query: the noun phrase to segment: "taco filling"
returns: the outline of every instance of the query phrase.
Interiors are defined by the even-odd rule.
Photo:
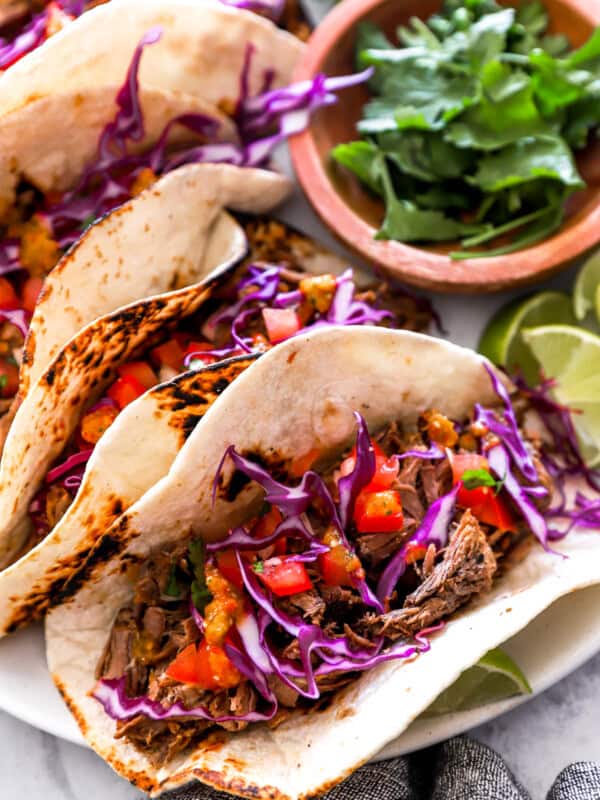
[[[231,356],[264,352],[280,342],[311,329],[334,325],[371,325],[418,330],[428,327],[432,314],[429,305],[394,285],[382,281],[358,290],[350,268],[341,275],[328,274],[314,275],[302,270],[302,257],[285,248],[297,239],[296,247],[301,249],[306,240],[279,222],[249,221],[246,226],[251,255],[221,286],[202,312],[182,321],[166,340],[142,353],[138,358],[119,367],[115,379],[101,399],[93,404],[83,416],[70,442],[58,461],[47,473],[44,484],[33,499],[29,509],[33,530],[20,556],[41,541],[60,520],[75,498],[94,447],[122,410],[152,387],[190,369],[197,369]],[[281,259],[278,264],[255,260],[254,256],[276,255]]]
[[[115,737],[126,739],[158,765],[197,743],[218,727],[235,732],[258,720],[277,726],[294,707],[312,707],[371,667],[386,661],[411,658],[430,647],[429,639],[460,607],[491,589],[493,580],[537,540],[547,549],[549,535],[543,515],[554,488],[539,456],[539,440],[524,430],[525,402],[514,405],[495,375],[492,379],[500,401],[495,408],[474,407],[468,419],[452,420],[432,408],[421,413],[416,430],[405,430],[399,421],[371,433],[358,413],[356,444],[331,464],[316,450],[285,466],[255,453],[240,453],[229,446],[214,481],[213,493],[235,496],[252,480],[264,489],[262,510],[219,542],[187,541],[154,552],[147,562],[133,568],[134,596],[129,604],[118,611],[96,672],[98,681],[93,695],[117,723]],[[225,486],[223,465],[231,460],[235,471]]]
[[[0,212],[0,414],[7,411],[17,391],[24,339],[46,277],[67,250],[91,224],[152,185],[158,178],[185,164],[198,163],[229,163],[239,166],[266,166],[273,149],[289,135],[304,128],[313,109],[335,101],[334,91],[357,82],[356,78],[325,79],[321,75],[314,83],[270,90],[275,71],[265,75],[264,92],[250,98],[245,89],[254,51],[251,44],[247,45],[244,70],[240,78],[240,94],[236,108],[224,110],[233,117],[237,142],[220,142],[218,120],[199,113],[182,114],[169,121],[155,143],[144,151],[134,150],[145,137],[145,124],[141,104],[138,74],[144,48],[161,40],[161,30],[155,27],[144,36],[135,50],[125,82],[117,94],[118,113],[100,134],[95,159],[87,165],[75,186],[65,193],[44,192],[23,179],[18,187],[15,201]],[[173,143],[173,132],[186,130],[186,139]]]

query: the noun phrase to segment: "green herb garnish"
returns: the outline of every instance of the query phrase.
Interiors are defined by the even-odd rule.
[[[456,259],[506,254],[546,238],[563,223],[565,199],[585,185],[574,161],[574,150],[583,147],[600,123],[600,27],[581,48],[572,51],[564,35],[548,35],[548,14],[541,1],[523,2],[518,9],[501,7],[495,0],[445,0],[441,11],[424,22],[413,17],[409,27],[398,29],[399,48],[374,25],[366,22],[358,27],[356,51],[357,68],[373,67],[375,71],[369,83],[372,96],[357,127],[362,139],[334,147],[332,158],[356,174],[371,192],[384,199],[386,214],[376,238],[428,242],[461,240],[462,249],[450,254]]]
[[[502,489],[506,480],[506,476],[500,480],[495,479],[486,469],[473,469],[471,470],[466,470],[461,477],[461,481],[465,488],[471,490],[482,487],[489,487],[494,489],[497,495]]]
[[[179,599],[181,596],[181,589],[177,577],[177,568],[176,564],[172,564],[167,585],[165,589],[165,593],[166,595],[175,599]]]
[[[255,561],[252,567],[253,571],[257,574],[262,574],[264,571],[264,563],[261,561]]]
[[[191,585],[191,591],[192,601],[195,607],[201,614],[204,613],[206,606],[212,599],[212,595],[207,587],[205,570],[206,554],[205,546],[203,540],[195,540],[189,543],[188,554],[188,559],[192,568],[194,576],[194,580]]]
[[[7,375],[0,375],[0,390],[4,389],[7,385],[8,383],[8,379]]]

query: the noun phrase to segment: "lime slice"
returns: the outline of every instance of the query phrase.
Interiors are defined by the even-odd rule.
[[[576,318],[581,321],[584,320],[588,313],[594,310],[597,294],[597,290],[600,285],[600,251],[598,251],[587,260],[581,268],[576,279],[573,291],[573,307]]]
[[[528,347],[523,341],[521,334],[522,329],[542,325],[557,323],[571,324],[575,323],[570,299],[566,294],[547,290],[524,299],[518,299],[502,307],[488,324],[479,342],[479,351],[493,362],[510,370],[520,369],[530,383],[537,384],[539,376],[539,366]]]
[[[515,662],[502,650],[498,648],[489,652],[475,665],[463,672],[455,682],[439,696],[425,712],[423,716],[432,716],[455,711],[462,711],[521,694],[530,694],[532,690],[524,674]]]
[[[578,434],[583,455],[590,466],[600,463],[600,336],[585,330],[567,325],[549,325],[523,330],[523,338],[539,362],[546,376],[556,379],[556,386],[553,391],[556,400],[574,410],[572,418]]]

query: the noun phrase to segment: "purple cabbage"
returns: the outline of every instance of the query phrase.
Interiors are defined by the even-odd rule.
[[[241,550],[261,550],[277,541],[282,536],[289,537],[302,538],[312,546],[316,546],[320,542],[310,527],[310,523],[299,515],[292,515],[278,524],[273,533],[261,538],[256,538],[243,527],[235,527],[225,539],[206,544],[207,552],[216,552],[234,547]],[[325,551],[330,549],[325,547]]]
[[[498,444],[488,449],[486,455],[490,469],[502,483],[503,488],[511,498],[533,533],[545,549],[548,549],[548,530],[546,520],[531,500],[526,490],[512,473],[508,453],[508,445]]]
[[[401,454],[395,455],[394,458],[400,461],[409,457],[419,458],[427,460],[433,460],[440,459],[445,457],[445,453],[437,444],[433,443],[427,450],[415,449],[411,449]]]
[[[23,337],[26,338],[29,328],[29,323],[31,316],[29,312],[23,309],[0,309],[0,319],[13,325],[18,328]]]
[[[267,17],[275,22],[279,22],[285,6],[285,0],[219,0],[225,5],[236,8],[251,11]]]
[[[22,57],[37,48],[45,40],[48,17],[48,10],[45,9],[31,20],[16,37],[13,41],[8,42],[4,40],[0,40],[0,69],[4,70],[8,68]]]
[[[409,545],[419,544],[426,546],[433,543],[438,550],[445,546],[448,542],[450,526],[454,513],[459,485],[457,484],[450,492],[437,500],[429,507],[419,528],[411,538],[392,558],[388,563],[379,580],[376,595],[383,604],[390,597],[398,581],[405,571],[406,567],[406,557]]]
[[[277,709],[277,702],[273,702],[270,709],[264,713],[253,711],[240,716],[228,715],[217,717],[211,714],[205,706],[198,706],[188,709],[179,701],[168,707],[164,707],[160,703],[145,696],[131,698],[126,695],[126,677],[115,679],[106,679],[100,680],[92,693],[93,697],[101,704],[109,717],[114,720],[127,720],[141,714],[150,719],[157,721],[182,718],[198,718],[218,723],[243,720],[250,722],[268,721],[272,719]]]
[[[313,502],[318,501],[331,520],[341,532],[341,526],[335,504],[322,478],[315,472],[309,471],[304,474],[299,485],[295,487],[290,487],[275,480],[266,469],[237,453],[232,444],[225,452],[218,467],[213,484],[213,503],[215,502],[219,481],[225,461],[229,458],[237,470],[262,487],[265,491],[265,501],[279,509],[284,516],[297,516],[305,512]]]
[[[520,434],[516,418],[509,395],[503,383],[493,369],[486,365],[486,369],[489,375],[494,390],[504,405],[504,417],[506,422],[501,422],[494,411],[483,408],[480,404],[476,405],[476,415],[475,420],[483,425],[500,439],[509,451],[514,462],[526,479],[532,482],[538,481],[538,475],[531,456],[526,447]]]
[[[55,482],[65,475],[71,472],[77,467],[84,466],[90,458],[93,451],[93,448],[88,450],[82,451],[68,457],[65,461],[48,472],[45,479],[47,484],[51,484]]]
[[[345,530],[351,518],[356,500],[359,494],[372,480],[375,474],[376,462],[374,450],[365,420],[358,412],[353,412],[358,425],[358,430],[356,444],[356,455],[354,467],[350,474],[339,478],[338,482],[339,504],[339,516],[342,529]]]

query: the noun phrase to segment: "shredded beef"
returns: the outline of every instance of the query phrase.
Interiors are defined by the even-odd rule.
[[[294,708],[297,704],[299,696],[298,693],[282,681],[277,675],[274,674],[267,677],[268,684],[278,700],[279,704],[287,708]]]
[[[408,517],[405,517],[403,530],[390,533],[384,533],[364,534],[356,538],[356,549],[361,561],[371,567],[375,567],[387,560],[412,536],[417,527],[416,521]]]
[[[111,635],[96,671],[96,678],[103,677],[109,679],[119,678],[125,674],[132,656],[133,646],[137,633],[131,610],[123,609],[119,613],[111,631]]]
[[[383,635],[393,640],[402,637],[408,637],[450,615],[473,596],[489,590],[496,570],[496,560],[483,532],[474,516],[467,510],[463,514],[458,527],[453,535],[440,563],[436,565],[430,574],[413,593],[407,596],[401,609],[391,611],[383,615],[367,617],[361,621],[361,633],[373,635]]]
[[[277,600],[280,609],[288,614],[297,616],[299,612],[304,619],[314,624],[320,624],[323,618],[326,608],[325,602],[319,595],[316,590],[311,590]]]

